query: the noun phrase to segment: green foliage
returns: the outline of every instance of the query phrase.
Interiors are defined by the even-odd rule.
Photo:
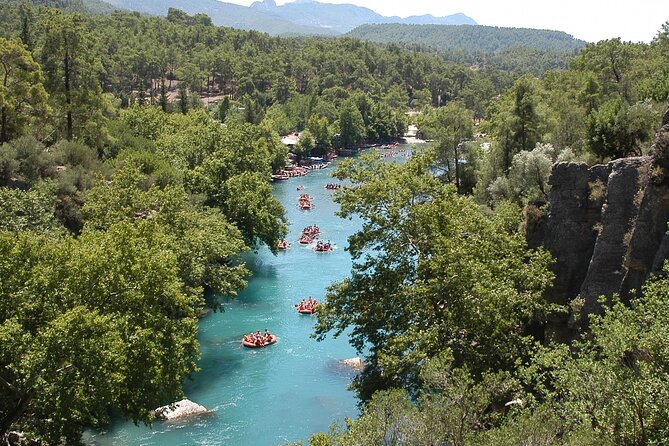
[[[521,332],[525,320],[540,313],[543,307],[541,293],[553,278],[548,269],[549,259],[546,253],[528,251],[522,236],[518,234],[519,210],[502,209],[494,218],[485,217],[472,199],[458,196],[454,188],[444,185],[429,173],[431,160],[419,155],[403,166],[385,164],[371,159],[343,164],[337,174],[349,176],[355,186],[346,188],[336,198],[342,207],[340,215],[344,217],[360,216],[364,228],[349,239],[354,264],[351,277],[332,286],[319,315],[317,331],[320,338],[332,330],[335,336],[350,330],[351,341],[358,351],[369,351],[367,367],[357,381],[358,389],[364,392],[390,386],[405,386],[415,390],[422,362],[447,349],[452,349],[456,367],[468,363],[474,374],[511,367],[516,359],[524,357],[530,352],[532,340]]]
[[[476,437],[472,444],[479,446],[515,446],[521,444],[553,446],[585,446],[608,445],[612,444],[599,436],[588,425],[567,426],[564,420],[550,403],[531,409],[519,410],[509,415],[501,426],[482,433]]]
[[[435,140],[434,148],[438,165],[444,166],[445,175],[449,182],[454,182],[458,191],[461,191],[461,174],[464,148],[462,144],[473,136],[473,118],[471,112],[460,102],[451,102],[444,107],[432,110],[422,117],[420,121],[420,127],[427,137]]]
[[[536,200],[547,201],[550,188],[548,181],[554,162],[575,161],[575,155],[568,149],[559,153],[550,145],[538,144],[532,151],[522,151],[514,156],[511,168],[507,176],[499,176],[488,188],[490,202],[494,204],[509,200],[519,203],[525,203]]]
[[[109,421],[109,408],[115,408],[121,414],[138,422],[151,422],[153,408],[180,398],[183,380],[193,372],[198,354],[195,313],[198,303],[196,297],[182,292],[183,283],[178,278],[177,259],[170,249],[172,241],[153,222],[141,222],[135,225],[120,223],[103,232],[87,232],[77,239],[58,240],[28,232],[16,234],[0,232],[0,340],[0,380],[0,437],[10,429],[19,429],[46,443],[77,443],[84,426],[98,426]]]
[[[399,445],[414,444],[426,445],[447,444],[460,446],[473,443],[477,433],[494,426],[500,415],[489,410],[494,406],[504,403],[517,388],[517,384],[505,374],[486,375],[478,382],[466,368],[454,368],[452,355],[447,351],[427,361],[421,376],[425,386],[415,404],[411,402],[406,391],[397,389],[376,393],[366,406],[363,415],[355,421],[348,421],[345,431],[334,425],[329,433],[315,435],[310,438],[309,446],[315,446],[395,444]]]
[[[336,146],[343,148],[356,146],[362,142],[366,135],[365,125],[362,114],[352,99],[348,99],[342,103],[339,115],[338,124],[338,135],[336,135]]]
[[[596,434],[600,444],[626,445],[647,444],[665,444],[669,434],[666,427],[668,395],[664,383],[669,377],[666,359],[669,349],[667,342],[667,307],[669,303],[668,284],[666,276],[652,281],[644,288],[643,296],[629,306],[617,301],[601,316],[591,316],[590,334],[577,344],[572,353],[564,346],[554,346],[544,351],[527,371],[534,387],[543,390],[543,396],[553,402],[557,412],[565,421],[565,426],[590,426]]]
[[[52,192],[48,190],[40,190],[22,191],[18,189],[11,189],[2,187],[0,190],[0,231],[7,231],[16,232],[29,230],[36,232],[57,232],[62,230],[63,228],[55,217],[55,198]]]
[[[0,37],[0,78],[2,82],[0,86],[0,143],[4,143],[15,137],[27,133],[27,125],[35,123],[35,119],[42,119],[46,116],[47,106],[47,94],[43,86],[43,76],[39,65],[35,61],[19,39],[9,40]]]
[[[151,178],[141,172],[136,160],[128,159],[109,181],[100,181],[98,185],[89,191],[83,211],[87,230],[106,230],[121,222],[128,223],[146,221],[151,221],[173,238],[171,250],[177,258],[180,277],[192,294],[203,297],[204,286],[223,296],[233,297],[245,285],[244,278],[248,273],[236,256],[246,248],[243,239],[237,228],[227,222],[226,216],[219,211],[196,204],[184,190],[182,185],[168,185],[163,188],[150,184]]]
[[[518,79],[492,111],[492,118],[489,126],[496,140],[502,155],[501,159],[502,163],[500,167],[504,172],[508,172],[514,155],[522,150],[531,150],[541,138],[542,132],[542,118],[538,112],[539,92],[541,87],[539,81],[531,76],[525,75]]]
[[[430,47],[440,50],[459,50],[474,53],[495,53],[521,46],[542,50],[563,51],[575,51],[584,47],[585,43],[563,32],[522,28],[510,28],[487,26],[428,25],[381,24],[361,26],[348,35],[366,40],[378,41],[382,43],[395,42],[413,43]]]
[[[247,124],[222,126],[203,111],[192,112],[187,115],[165,114],[156,107],[137,107],[123,113],[122,119],[137,135],[153,139],[157,145],[156,155],[183,173],[183,188],[188,193],[204,195],[206,205],[221,209],[223,213],[234,222],[250,246],[263,243],[274,250],[278,241],[286,232],[283,208],[272,195],[269,180],[272,169],[285,166],[287,152],[277,135],[265,126],[255,126]]]
[[[330,128],[326,117],[312,114],[307,124],[307,128],[314,138],[315,147],[322,151],[329,147],[332,139]]]
[[[51,156],[46,150],[44,145],[31,136],[25,136],[0,146],[0,164],[2,185],[5,186],[9,184],[18,182],[33,186],[41,178],[48,175],[53,166],[53,161]]]
[[[641,103],[630,106],[620,98],[605,102],[598,110],[592,112],[588,125],[589,145],[593,153],[599,157],[612,159],[621,158],[631,155],[641,155],[642,144],[647,142],[651,139],[655,132],[658,115],[648,104]]]

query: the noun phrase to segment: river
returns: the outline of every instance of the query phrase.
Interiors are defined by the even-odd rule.
[[[275,183],[274,194],[285,207],[291,230],[286,238],[293,246],[275,256],[265,247],[246,257],[253,274],[246,289],[235,300],[225,301],[225,312],[212,314],[200,322],[199,337],[202,356],[199,362],[200,371],[185,386],[185,393],[189,399],[210,409],[212,413],[193,420],[176,423],[158,422],[151,428],[134,426],[131,422],[116,422],[104,433],[88,433],[87,443],[97,445],[200,445],[273,446],[301,440],[306,444],[311,433],[326,431],[333,421],[358,416],[355,394],[347,389],[354,372],[339,364],[340,360],[357,356],[345,335],[337,339],[329,337],[321,343],[311,338],[315,316],[299,315],[293,305],[309,295],[321,301],[328,285],[349,275],[352,261],[346,249],[348,236],[360,229],[360,221],[335,217],[338,206],[332,199],[332,191],[325,189],[325,183],[337,181],[330,176],[335,165],[326,169],[313,171],[308,176]],[[303,228],[316,223],[321,229],[321,239],[333,242],[337,248],[331,253],[318,253],[296,242]],[[239,346],[244,333],[266,328],[278,336],[277,344],[261,349],[248,349]],[[297,197],[301,192],[314,196],[314,209],[307,211],[297,209]],[[303,191],[296,190],[299,184],[305,186]],[[409,146],[401,146],[399,150],[407,150]]]

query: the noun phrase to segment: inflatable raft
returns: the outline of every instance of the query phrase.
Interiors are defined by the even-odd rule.
[[[260,348],[268,346],[276,343],[277,339],[276,335],[270,335],[270,339],[269,342],[265,342],[264,344],[256,344],[246,340],[243,340],[242,343],[245,347],[252,348]]]
[[[317,308],[315,307],[312,307],[308,308],[298,309],[298,312],[301,314],[307,314],[309,315],[314,314],[317,310]]]

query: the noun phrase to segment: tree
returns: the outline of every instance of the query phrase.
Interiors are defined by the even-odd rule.
[[[339,127],[338,143],[339,147],[350,147],[355,146],[362,142],[366,135],[363,117],[354,100],[348,99],[343,102],[339,111],[339,117],[338,121]]]
[[[330,147],[331,140],[331,136],[327,118],[316,114],[312,114],[307,123],[307,129],[313,135],[316,149],[322,154]]]
[[[573,66],[581,70],[589,70],[599,76],[599,82],[606,96],[613,94],[628,102],[633,101],[633,94],[631,90],[631,69],[635,51],[635,44],[622,42],[620,38],[599,41],[594,44],[589,44],[573,62]]]
[[[332,330],[336,336],[346,331],[357,350],[368,352],[365,369],[357,379],[356,386],[366,398],[370,391],[393,386],[415,389],[422,363],[448,348],[452,350],[456,368],[466,363],[474,374],[508,367],[531,350],[532,340],[523,334],[524,321],[541,313],[543,289],[551,283],[547,253],[528,251],[523,235],[517,233],[520,210],[502,206],[493,218],[486,217],[471,198],[458,196],[454,188],[443,184],[429,173],[433,160],[419,155],[404,165],[385,164],[373,158],[343,164],[337,174],[348,176],[354,184],[337,196],[342,217],[360,216],[363,228],[349,239],[349,249],[355,262],[350,277],[332,286],[318,315],[317,335],[320,339]]]
[[[594,154],[601,158],[609,158],[613,159],[626,157],[631,154],[640,155],[643,144],[649,141],[654,133],[658,115],[646,103],[641,103],[630,106],[620,98],[605,102],[598,110],[592,112],[588,124],[589,148]]]
[[[46,147],[32,136],[23,136],[0,146],[0,178],[2,185],[7,185],[11,182],[16,182],[29,186],[35,186],[41,178],[46,177],[55,164],[52,156],[46,149]]]
[[[513,129],[516,146],[516,150],[525,150],[532,149],[539,140],[539,116],[537,112],[537,95],[538,93],[537,80],[527,75],[518,79],[513,85],[512,92],[514,99],[513,113],[515,120]]]
[[[160,97],[159,101],[161,108],[163,112],[167,112],[168,110],[168,102],[167,89],[165,81],[165,78],[163,77],[160,82]]]
[[[297,144],[294,149],[293,149],[298,158],[298,163],[302,158],[304,156],[308,156],[312,151],[315,147],[315,142],[313,136],[309,130],[305,130],[300,136]]]
[[[465,108],[464,104],[460,102],[449,102],[446,106],[433,110],[423,121],[424,130],[437,141],[435,145],[437,163],[445,167],[448,178],[455,182],[457,190],[461,192],[460,175],[462,156],[461,145],[473,135],[473,117],[471,112]]]
[[[64,130],[66,139],[82,138],[86,141],[99,144],[104,134],[103,98],[97,76],[99,69],[99,62],[93,50],[93,36],[85,30],[84,18],[78,14],[65,14],[58,10],[46,10],[43,26],[43,38],[40,54],[40,61],[45,74],[45,86],[50,95],[57,119],[57,128]]]
[[[247,249],[240,232],[220,211],[197,204],[184,190],[181,184],[163,186],[155,185],[147,186],[157,172],[151,170],[151,166],[141,166],[139,157],[126,159],[122,167],[114,175],[111,182],[101,181],[89,191],[87,201],[83,209],[86,230],[108,230],[117,223],[128,222],[150,221],[158,225],[164,233],[174,238],[171,250],[176,257],[180,277],[189,291],[196,296],[203,296],[205,288],[218,295],[232,297],[245,286],[244,278],[248,273],[238,256]],[[150,172],[142,174],[142,167]]]
[[[507,200],[511,200],[521,205],[533,200],[548,201],[548,195],[550,191],[549,178],[554,162],[574,161],[575,157],[572,151],[568,149],[558,153],[550,144],[538,144],[532,151],[522,151],[514,156],[511,168],[507,176],[500,176],[487,188],[494,204]]]
[[[231,108],[230,99],[226,96],[221,102],[219,106],[218,112],[218,116],[219,120],[223,123],[225,123],[225,121],[227,114]]]
[[[183,115],[187,114],[190,108],[189,96],[187,88],[185,82],[180,82],[178,86],[178,93],[177,98],[179,105],[179,109]]]
[[[79,443],[82,430],[87,426],[99,426],[109,422],[109,409],[138,422],[151,423],[153,408],[182,398],[182,381],[195,370],[198,353],[196,338],[197,324],[195,315],[198,299],[182,292],[183,284],[178,278],[176,259],[170,249],[173,239],[166,236],[153,222],[141,222],[136,225],[124,223],[116,225],[105,232],[87,232],[77,239],[67,238],[60,240],[28,232],[0,234],[0,359],[0,439],[13,429],[22,431],[44,443]]]
[[[28,230],[36,232],[52,232],[57,233],[63,229],[54,215],[56,198],[48,188],[42,188],[41,190],[21,191],[23,190],[0,187],[0,231],[7,231],[16,232]]]
[[[21,31],[20,36],[21,41],[28,51],[32,52],[34,48],[34,38],[32,30],[31,25],[34,20],[33,12],[31,7],[26,4],[20,6]]]
[[[241,231],[249,246],[265,243],[272,249],[276,249],[276,244],[285,233],[284,212],[281,205],[273,196],[269,181],[272,169],[285,166],[287,150],[276,134],[265,126],[254,126],[249,124],[220,126],[206,111],[193,111],[186,115],[178,114],[167,115],[153,107],[136,107],[124,113],[123,118],[138,134],[156,140],[158,156],[182,172],[184,188],[190,194],[203,196],[206,206],[220,209]]]
[[[510,169],[514,154],[522,150],[532,150],[541,138],[541,118],[538,112],[540,86],[538,80],[529,75],[521,76],[500,100],[491,104],[490,112],[491,116],[489,127],[496,140],[496,145],[502,154],[502,168],[506,173]]]
[[[4,143],[15,137],[25,133],[26,127],[33,119],[46,117],[47,107],[47,94],[42,83],[43,78],[41,69],[20,41],[16,39],[12,40],[0,38],[0,143]]]

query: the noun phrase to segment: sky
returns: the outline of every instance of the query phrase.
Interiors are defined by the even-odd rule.
[[[412,15],[431,14],[437,16],[444,16],[460,12],[472,18],[481,25],[559,30],[589,42],[618,37],[625,41],[650,42],[660,29],[663,23],[669,21],[669,0],[532,0],[516,0],[512,1],[496,0],[320,0],[324,3],[348,3],[369,8],[383,15],[406,17]],[[223,0],[232,3],[249,6],[255,0]],[[275,0],[280,5],[288,2],[285,0]]]

